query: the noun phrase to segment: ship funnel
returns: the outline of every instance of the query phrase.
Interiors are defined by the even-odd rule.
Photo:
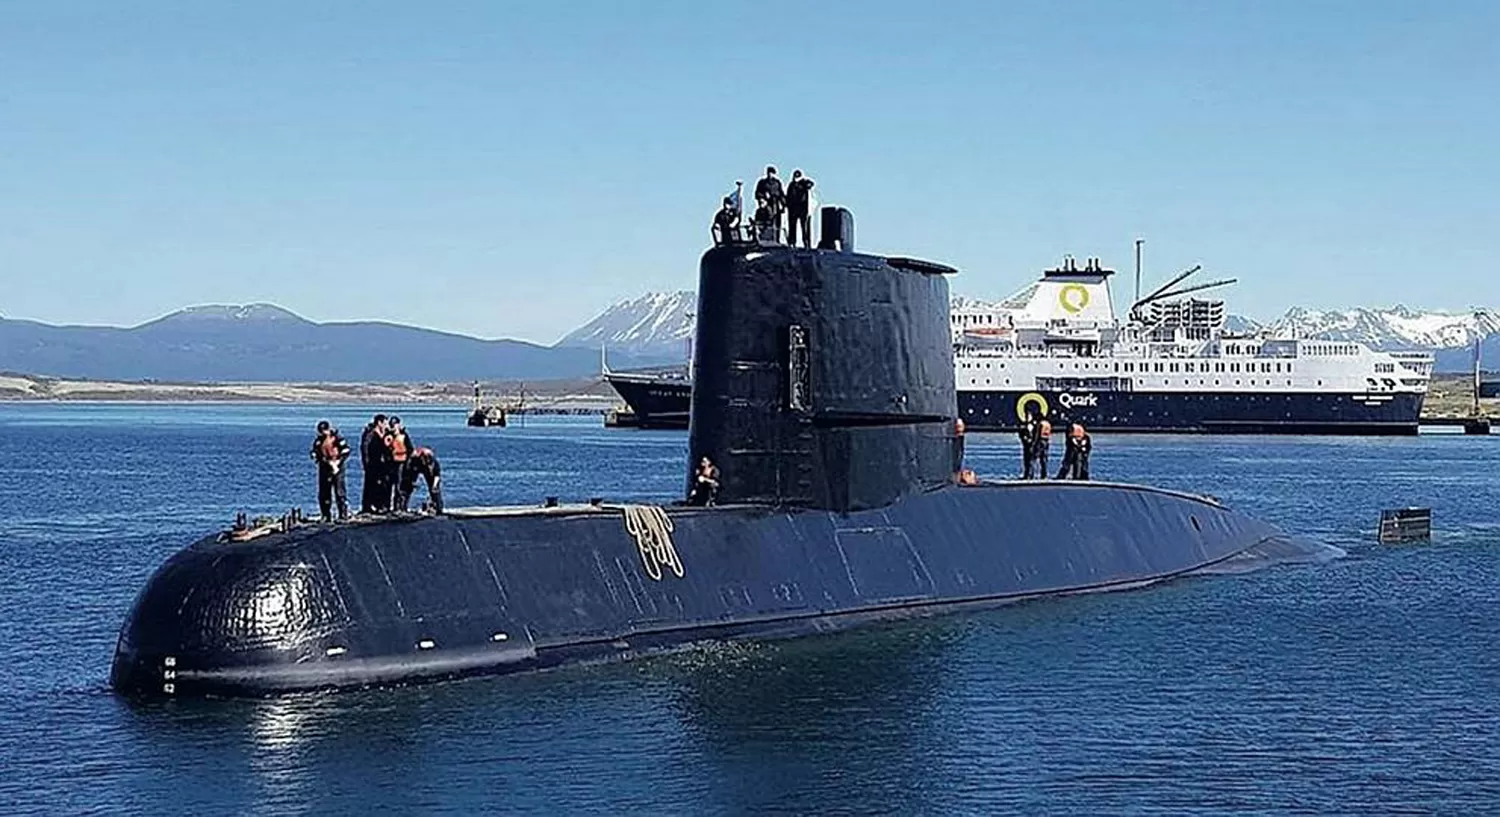
[[[720,245],[705,252],[700,267],[689,447],[692,465],[706,455],[720,468],[719,504],[763,503],[845,511],[880,507],[908,495],[951,483],[957,470],[955,436],[956,403],[946,275],[956,270],[927,262],[852,253],[852,220],[845,209],[823,210],[824,239],[818,251],[749,244]],[[844,245],[837,252],[827,245],[834,238]],[[830,219],[845,229],[829,232]]]

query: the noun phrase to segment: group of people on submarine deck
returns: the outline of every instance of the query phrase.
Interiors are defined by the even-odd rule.
[[[1034,403],[1027,407],[1026,418],[1020,426],[1018,431],[1023,457],[1023,480],[1047,479],[1049,450],[1053,429],[1051,418],[1043,415]],[[1054,479],[1089,480],[1089,461],[1092,448],[1091,438],[1081,423],[1071,421],[1068,425],[1063,461]]]
[[[360,452],[363,477],[361,512],[367,514],[381,514],[407,511],[419,477],[425,481],[430,496],[426,508],[440,515],[443,511],[440,464],[433,449],[414,445],[399,416],[375,415],[361,434]],[[332,521],[335,508],[339,522],[349,518],[345,473],[347,460],[353,455],[350,445],[326,419],[318,422],[309,457],[317,464],[320,517],[324,522]]]
[[[736,180],[734,192],[724,197],[720,210],[716,213],[711,231],[715,245],[752,242],[766,244],[782,244],[782,235],[786,235],[786,245],[812,247],[811,220],[812,189],[815,183],[799,169],[794,170],[789,183],[784,187],[774,165],[767,165],[765,176],[757,181],[754,193],[757,206],[748,225],[744,223],[743,204],[743,181]]]

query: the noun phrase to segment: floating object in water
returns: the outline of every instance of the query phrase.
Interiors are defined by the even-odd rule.
[[[1407,507],[1407,508],[1382,510],[1378,533],[1379,541],[1383,543],[1397,543],[1430,540],[1432,513],[1430,508]]]

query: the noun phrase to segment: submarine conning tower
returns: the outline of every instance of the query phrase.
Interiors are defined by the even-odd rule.
[[[946,278],[955,268],[915,259],[855,253],[852,213],[830,206],[822,210],[822,238],[817,249],[731,241],[707,250],[700,264],[690,435],[689,479],[699,458],[707,455],[720,470],[719,504],[758,503],[847,511],[881,507],[912,494],[951,484],[956,470],[956,399]]]

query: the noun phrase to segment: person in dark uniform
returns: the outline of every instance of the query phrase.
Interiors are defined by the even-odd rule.
[[[764,199],[770,210],[770,215],[777,228],[777,233],[780,234],[781,216],[785,209],[786,201],[784,189],[774,166],[767,166],[766,175],[757,182],[754,194],[757,200]]]
[[[1091,450],[1091,439],[1081,423],[1074,423],[1070,426],[1062,465],[1057,475],[1057,479],[1089,480],[1089,457]]]
[[[698,506],[713,506],[719,484],[719,469],[713,465],[709,457],[703,456],[694,474],[693,484],[688,497],[688,504]]]
[[[414,449],[411,439],[404,428],[399,417],[394,415],[389,418],[389,428],[385,436],[384,441],[388,457],[388,464],[385,470],[385,477],[381,495],[388,510],[395,507],[400,485],[407,464]]]
[[[768,202],[765,198],[758,197],[756,209],[753,216],[753,223],[756,240],[761,243],[779,243],[779,220]]]
[[[333,506],[336,502],[339,521],[348,519],[348,507],[344,466],[351,453],[350,446],[327,420],[321,420],[317,425],[317,434],[310,449],[310,456],[318,465],[318,498],[322,522],[331,522]]]
[[[788,215],[788,245],[797,246],[799,238],[799,227],[803,248],[811,248],[810,191],[815,185],[811,179],[803,175],[801,169],[795,169],[786,192],[786,204]]]
[[[428,507],[436,514],[443,514],[443,502],[441,490],[441,466],[432,449],[424,447],[419,447],[414,450],[402,472],[397,505],[397,510],[407,511],[419,475],[425,479],[429,495]]]
[[[738,229],[740,214],[731,197],[725,196],[721,209],[716,213],[711,231],[715,245],[733,243],[738,237]]]
[[[1040,433],[1040,423],[1039,412],[1034,404],[1028,404],[1025,418],[1022,422],[1018,431],[1023,457],[1023,480],[1030,480],[1034,478],[1034,467],[1036,463]]]
[[[376,414],[363,431],[360,445],[363,480],[361,508],[364,513],[376,513],[386,509],[386,505],[380,502],[380,487],[388,454],[385,448],[384,437],[388,430],[387,418],[385,414]]]
[[[1052,424],[1048,416],[1040,416],[1035,441],[1034,456],[1038,465],[1037,478],[1043,480],[1047,479],[1049,453],[1052,430]]]

